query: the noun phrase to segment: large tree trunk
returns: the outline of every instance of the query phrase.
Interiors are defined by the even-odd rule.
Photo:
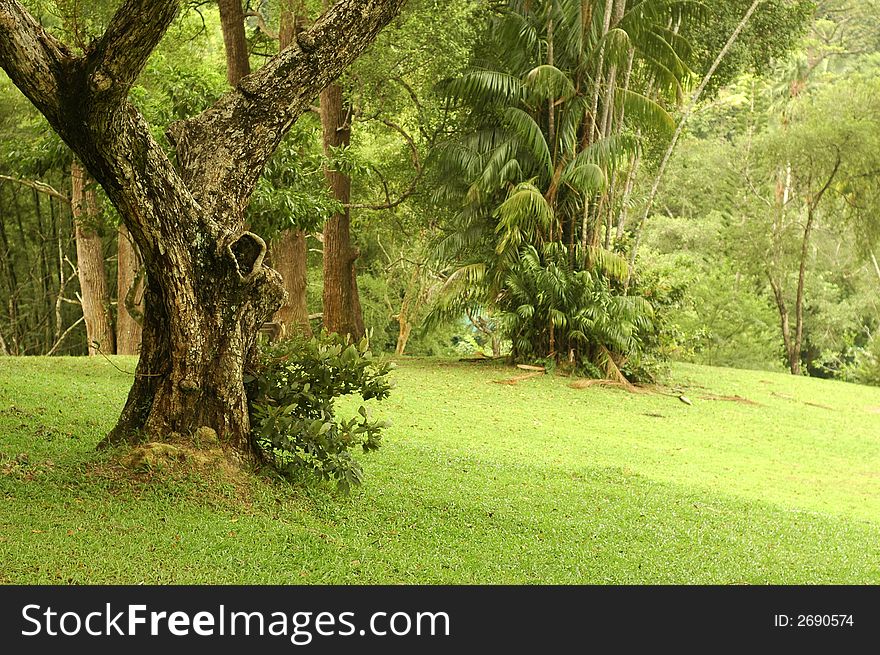
[[[147,273],[142,347],[134,382],[119,421],[103,443],[109,444],[178,432],[185,434],[203,425],[215,429],[222,442],[247,461],[258,457],[251,435],[243,378],[261,324],[279,308],[284,293],[278,273],[264,265],[265,241],[244,229],[243,212],[266,163],[295,119],[310,107],[311,100],[361,54],[383,26],[399,12],[404,0],[339,0],[291,47],[271,58],[200,115],[170,126],[167,134],[176,154],[176,166],[153,137],[150,127],[126,96],[180,8],[180,0],[124,0],[103,34],[81,55],[53,37],[15,0],[0,0],[0,64],[104,188],[139,248]]]
[[[343,211],[329,218],[324,228],[323,261],[323,323],[327,332],[350,336],[355,339],[360,339],[364,332],[356,281],[355,261],[358,253],[351,246],[349,209],[344,207]],[[342,88],[337,84],[331,84],[320,93],[320,106],[325,156],[331,156],[334,148],[347,147],[350,141],[350,118],[347,105],[343,99]],[[344,205],[350,202],[351,179],[343,172],[327,168],[324,173],[333,198]]]
[[[141,353],[135,381],[118,424],[107,438],[108,443],[125,440],[142,431],[149,434],[188,433],[200,426],[212,427],[232,448],[252,457],[247,404],[243,381],[248,354],[252,353],[258,328],[280,304],[282,291],[277,273],[261,266],[266,244],[255,235],[246,232],[227,245],[211,240],[204,247],[190,251],[187,243],[176,243],[160,261],[144,258],[149,273],[145,298],[145,314]]]
[[[273,264],[282,276],[287,297],[284,303],[275,316],[275,320],[281,324],[286,334],[299,333],[308,336],[312,336],[307,303],[307,248],[303,230],[285,229],[273,245],[272,250]],[[282,50],[290,46],[296,34],[304,29],[307,20],[302,0],[282,0],[279,33],[279,48]]]
[[[79,162],[74,160],[71,166],[71,176],[72,190],[71,196],[72,210],[74,218],[78,276],[80,284],[82,308],[86,327],[89,355],[115,353],[114,336],[109,308],[110,304],[103,250],[103,241],[96,228],[99,219],[94,188],[86,188],[90,180]]]
[[[244,18],[241,0],[218,0],[219,10],[227,63],[227,80],[232,87],[236,86],[242,78],[250,73],[248,47],[244,27]]]
[[[143,275],[140,258],[125,225],[121,223],[117,232],[117,264],[117,314],[116,353],[122,355],[136,355],[139,351],[142,333],[143,301]]]

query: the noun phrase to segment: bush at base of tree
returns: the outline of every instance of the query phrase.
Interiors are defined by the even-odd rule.
[[[358,416],[347,419],[337,418],[335,411],[335,400],[356,393],[365,401],[372,399],[381,400],[389,395],[392,384],[387,376],[394,364],[374,357],[365,338],[355,345],[334,334],[309,338],[291,338],[263,348],[257,370],[250,377],[247,384],[254,438],[267,460],[283,475],[293,479],[306,471],[323,480],[334,480],[341,491],[346,492],[363,481],[362,467],[349,451],[359,446],[366,452],[379,448],[381,431],[390,424],[372,418],[364,404],[358,408]]]

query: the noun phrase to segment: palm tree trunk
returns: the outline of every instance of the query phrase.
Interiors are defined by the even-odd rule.
[[[603,78],[604,60],[604,43],[600,48],[595,80],[594,83],[594,92],[591,107],[591,126],[588,132],[589,138],[589,142],[593,142],[594,138],[598,135],[599,125],[598,116],[599,100],[601,88],[600,80]],[[614,0],[606,0],[603,21],[603,31],[599,38],[604,38],[610,28]]]

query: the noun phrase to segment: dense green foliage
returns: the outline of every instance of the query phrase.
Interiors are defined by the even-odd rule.
[[[354,345],[335,334],[328,337],[294,338],[285,340],[264,348],[260,360],[246,383],[251,407],[254,438],[269,462],[280,472],[290,477],[300,477],[305,470],[324,480],[333,479],[340,489],[346,492],[363,481],[362,466],[349,452],[360,445],[364,453],[379,448],[381,433],[388,423],[371,417],[368,409],[363,404],[356,409],[359,416],[343,419],[337,417],[335,404],[340,397],[357,394],[364,400],[382,400],[388,396],[391,386],[387,376],[393,366],[390,362],[378,360],[371,354],[367,338]]]
[[[880,272],[876,265],[875,244],[880,224],[877,220],[880,118],[876,103],[878,58],[875,39],[867,34],[877,23],[877,14],[832,2],[824,3],[806,38],[789,58],[778,61],[770,76],[743,76],[725,88],[693,118],[690,137],[680,144],[658,198],[665,214],[652,217],[644,232],[649,251],[641,254],[642,270],[662,270],[665,277],[687,287],[686,296],[672,314],[679,331],[678,356],[706,363],[772,369],[799,359],[807,374],[877,383],[872,362],[880,316],[877,295]],[[800,352],[787,353],[781,322],[788,320],[788,341],[795,337],[799,295],[803,306]]]
[[[673,121],[663,104],[671,103],[689,73],[682,63],[686,44],[669,33],[667,22],[691,19],[683,5],[649,1],[621,9],[613,18],[582,4],[549,1],[533,3],[509,2],[501,7],[475,65],[463,75],[448,81],[444,89],[462,113],[460,133],[445,146],[440,161],[443,174],[438,196],[455,208],[454,217],[436,251],[447,277],[433,319],[465,312],[499,314],[503,335],[511,341],[514,358],[567,360],[581,369],[619,377],[621,361],[640,350],[631,325],[650,316],[650,308],[637,296],[624,296],[622,284],[630,276],[624,260],[614,251],[612,229],[625,196],[622,177],[642,145],[641,135],[668,133]]]
[[[421,354],[509,353],[516,359],[568,361],[590,375],[652,376],[651,368],[633,364],[673,355],[732,365],[775,366],[783,345],[767,328],[766,289],[745,279],[738,259],[715,268],[713,256],[669,251],[650,243],[654,220],[648,222],[648,248],[632,271],[623,263],[639,228],[631,222],[677,117],[677,108],[706,71],[749,3],[515,1],[500,3],[414,1],[341,81],[351,108],[352,144],[326,158],[321,151],[319,120],[311,114],[298,121],[266,169],[247,213],[251,228],[268,239],[291,227],[307,232],[310,314],[320,318],[322,242],[316,236],[326,218],[339,208],[325,190],[324,165],[352,174],[352,227],[364,320],[376,349]],[[25,183],[0,180],[3,260],[0,269],[0,351],[16,354],[84,352],[86,337],[80,313],[70,205],[39,190],[46,184],[68,196],[70,154],[3,76],[0,173]],[[738,75],[754,71],[777,86],[790,50],[821,72],[869,77],[866,55],[840,55],[844,51],[873,52],[870,10],[823,2],[812,16],[810,2],[765,1],[714,75],[707,97],[715,100],[691,122],[697,140],[726,129],[725,139],[740,138],[778,105],[757,100],[752,119],[727,99],[744,89]],[[147,65],[132,95],[162,144],[168,124],[203,110],[225,91],[223,44],[215,5],[189,2]],[[810,372],[853,376],[875,321],[864,311],[858,329],[844,319],[822,333],[809,328],[804,359]],[[53,32],[82,48],[105,28],[115,4],[31,0],[26,4]],[[254,5],[245,25],[253,69],[278,49],[279,2]],[[96,226],[104,240],[112,315],[119,302],[115,273],[116,212],[104,201]],[[741,203],[706,179],[682,179],[674,163],[670,179],[685,183],[675,197],[701,209],[720,195]],[[602,337],[600,328],[571,327],[598,306],[640,308],[620,314],[602,313],[615,338]],[[837,314],[840,280],[823,276],[821,303],[808,302],[807,325],[820,305]],[[734,235],[722,229],[719,239],[759,245],[761,235]],[[301,4],[308,20],[321,12],[318,1]],[[508,280],[532,290],[524,301]],[[811,52],[832,52],[817,65]],[[660,201],[670,207],[675,201],[663,190]],[[763,156],[784,146],[767,142]],[[709,165],[723,165],[720,148]],[[569,260],[544,256],[565,250]],[[526,260],[537,252],[537,269]],[[752,327],[734,330],[728,321]],[[588,285],[596,298],[586,304]],[[827,64],[847,59],[848,67]],[[564,282],[590,279],[589,285]]]

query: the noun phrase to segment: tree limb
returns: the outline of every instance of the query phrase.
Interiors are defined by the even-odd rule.
[[[365,50],[379,32],[399,11],[406,0],[339,0],[310,29],[297,34],[294,44],[268,60],[264,66],[242,80],[238,87],[197,117],[171,126],[168,134],[175,144],[185,181],[203,208],[212,213],[239,215],[257,182],[265,163],[296,118],[309,108],[313,98]]]
[[[64,340],[76,327],[80,323],[84,321],[84,316],[81,316],[62,333],[51,348],[46,354],[47,357],[53,355]]]
[[[397,124],[387,119],[373,118],[388,127],[398,132],[404,138],[411,152],[411,158],[416,174],[410,182],[407,188],[393,201],[390,198],[387,185],[383,177],[382,179],[385,190],[386,202],[382,204],[350,203],[343,206],[350,208],[378,210],[384,210],[391,209],[401,204],[414,193],[423,174],[423,169],[418,149],[413,138],[401,127]]]
[[[28,180],[0,174],[0,180],[17,183],[63,201],[69,204],[70,200],[68,196],[58,191],[48,184],[37,180]]]
[[[15,84],[45,116],[53,128],[79,158],[93,177],[101,183],[111,200],[126,220],[128,228],[142,249],[158,253],[161,240],[179,238],[183,225],[169,226],[156,218],[167,210],[181,217],[200,215],[193,210],[194,201],[162,149],[153,138],[148,125],[138,110],[126,100],[124,94],[137,77],[151,50],[160,40],[177,10],[180,0],[126,0],[111,21],[106,33],[84,57],[75,57],[69,48],[47,33],[16,0],[0,0],[0,63]],[[210,223],[202,213],[202,222]]]
[[[0,0],[0,65],[16,85],[45,116],[57,118],[61,108],[59,97],[64,62],[74,58],[67,46],[45,31],[17,0]]]
[[[90,90],[98,96],[118,101],[125,98],[145,65],[147,60],[164,35],[179,10],[180,0],[125,0],[111,20],[104,34],[87,55],[86,71]]]
[[[243,14],[244,18],[255,18],[258,29],[272,39],[279,39],[279,32],[271,29],[267,24],[262,14],[256,11],[248,11]]]

